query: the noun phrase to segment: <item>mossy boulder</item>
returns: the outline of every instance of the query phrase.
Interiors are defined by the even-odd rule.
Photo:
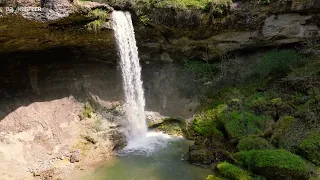
[[[309,171],[307,167],[306,162],[300,157],[285,150],[253,150],[249,151],[242,151],[235,154],[234,157],[238,162],[239,165],[247,169],[248,169],[254,173],[267,177],[269,179],[279,180],[288,179],[305,180],[309,179]]]
[[[262,97],[253,101],[253,103],[251,107],[257,114],[261,114],[265,115],[272,116],[274,120],[278,120],[281,117],[287,115],[292,114],[293,110],[293,108],[285,101],[284,101],[280,98],[279,97],[277,98],[270,99],[266,97]]]
[[[243,112],[237,111],[233,111],[229,113],[226,113],[222,119],[223,122],[225,126],[225,129],[228,135],[229,139],[240,139],[246,136],[251,135],[262,135],[268,124],[273,123],[273,119],[267,116],[258,116],[251,112],[247,112],[247,111]]]
[[[156,131],[160,131],[171,135],[184,135],[185,132],[186,134],[186,124],[184,119],[174,118],[166,118],[162,120],[162,122],[157,123],[159,124],[154,124],[148,127],[151,129]]]
[[[301,149],[302,155],[315,164],[319,166],[320,164],[320,131],[315,131],[317,132],[312,132],[304,139],[302,141],[299,146],[300,151]]]
[[[189,156],[188,161],[193,164],[202,164],[207,165],[211,164],[212,160],[211,162],[212,153],[208,150],[204,148],[200,149],[197,149],[189,150]]]
[[[218,163],[217,168],[222,177],[233,180],[249,180],[253,179],[250,175],[250,173],[237,166],[234,165],[227,162],[223,162],[219,164]]]
[[[241,139],[238,144],[237,147],[238,150],[241,151],[248,151],[256,149],[256,150],[261,149],[273,149],[273,147],[270,142],[267,141],[267,140],[260,137],[246,137],[242,139]]]
[[[205,179],[208,180],[223,180],[223,179],[214,175],[207,175],[209,176]]]
[[[223,126],[222,121],[221,123],[220,118],[226,109],[228,107],[224,104],[220,104],[222,105],[219,105],[215,108],[199,115],[194,119],[193,124],[194,131],[200,135],[207,137],[219,139],[219,140],[223,139],[223,134],[220,130]]]
[[[272,136],[271,137],[271,143],[273,144],[277,147],[286,149],[292,151],[294,151],[294,147],[296,143],[295,141],[297,140],[295,137],[296,132],[294,130],[294,125],[295,125],[297,121],[294,117],[290,116],[284,116],[275,124],[275,128]]]
[[[172,135],[183,135],[183,130],[182,132],[181,124],[178,122],[168,121],[166,121],[164,122],[155,128],[154,130],[159,131]]]

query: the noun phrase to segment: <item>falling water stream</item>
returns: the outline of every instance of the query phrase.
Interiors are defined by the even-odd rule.
[[[189,143],[181,137],[174,137],[158,132],[148,132],[145,114],[145,100],[141,77],[141,68],[139,63],[138,52],[130,12],[114,11],[112,16],[113,20],[113,26],[119,54],[120,58],[120,64],[123,80],[123,87],[125,95],[126,126],[124,131],[128,140],[128,145],[122,150],[118,152],[118,156],[106,165],[95,170],[96,171],[85,179],[92,180],[180,180],[200,180],[205,179],[210,172],[209,170],[190,165],[184,159]]]
[[[122,73],[123,81],[123,87],[125,95],[125,107],[126,117],[127,121],[126,134],[130,141],[141,137],[141,136],[145,136],[147,132],[147,128],[144,107],[145,109],[145,101],[141,78],[141,68],[139,62],[138,54],[138,50],[136,44],[135,36],[130,14],[129,12],[115,11],[112,16],[113,20],[113,26],[119,54],[120,58],[120,65]]]

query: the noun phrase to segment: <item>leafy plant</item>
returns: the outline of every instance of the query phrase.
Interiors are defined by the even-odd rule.
[[[140,16],[140,21],[145,25],[147,25],[150,20],[147,16],[148,15],[144,15]]]
[[[290,72],[294,68],[302,66],[305,62],[305,57],[293,50],[274,50],[267,53],[262,57],[258,63],[256,71],[258,75],[262,78],[264,78],[271,74],[285,75],[285,74]]]
[[[89,102],[86,102],[84,106],[84,110],[82,116],[87,118],[91,118],[94,110],[93,109],[93,108]]]

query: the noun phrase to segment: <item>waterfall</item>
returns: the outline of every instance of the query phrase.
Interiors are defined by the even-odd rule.
[[[127,122],[125,132],[129,140],[136,139],[140,137],[144,137],[146,135],[147,131],[146,119],[144,110],[145,106],[144,89],[143,91],[141,76],[141,68],[139,62],[138,53],[131,16],[129,12],[115,11],[112,13],[113,25],[114,33],[118,48],[118,52],[120,57],[120,64],[123,80],[123,86],[125,97],[125,109]]]

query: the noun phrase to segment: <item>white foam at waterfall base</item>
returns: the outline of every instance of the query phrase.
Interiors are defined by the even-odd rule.
[[[151,132],[153,131],[149,132],[143,137],[132,139],[128,142],[128,144],[125,148],[118,152],[118,155],[122,156],[129,155],[140,155],[149,156],[158,151],[166,147],[171,141],[175,141],[181,139],[181,137],[173,136],[168,135],[161,132]]]

